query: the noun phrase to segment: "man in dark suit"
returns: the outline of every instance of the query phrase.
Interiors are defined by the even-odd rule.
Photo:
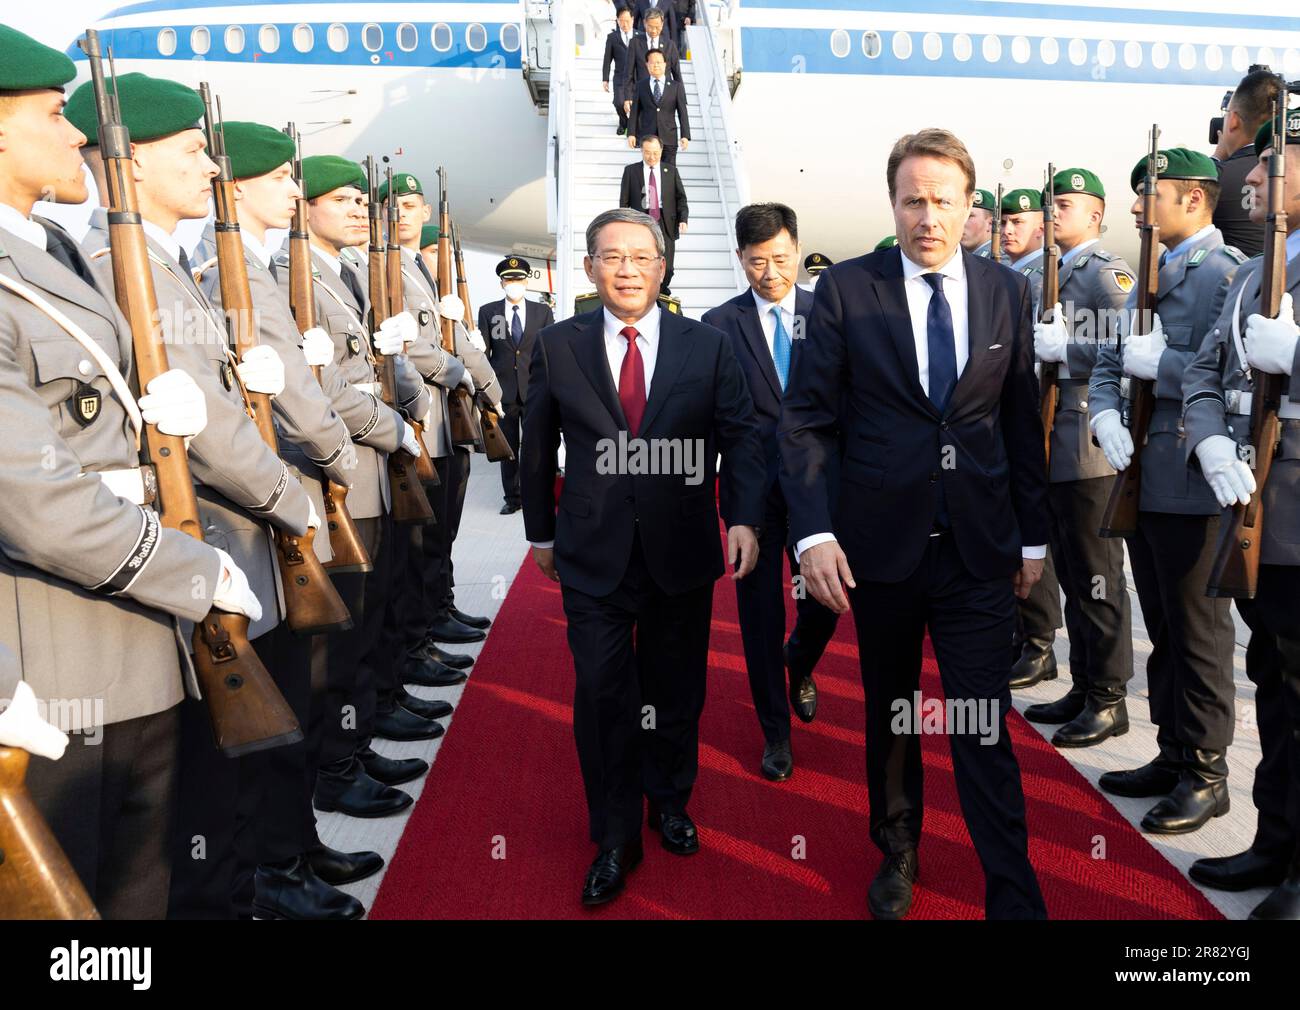
[[[623,8],[618,11],[617,26],[607,37],[602,62],[602,79],[604,90],[612,93],[612,101],[619,118],[619,125],[616,132],[620,137],[626,133],[628,122],[627,116],[631,95],[631,87],[628,82],[629,74],[629,51],[635,36],[632,29],[633,15],[629,9]],[[612,90],[611,85],[611,67],[612,71]]]
[[[628,87],[628,100],[632,97],[636,87],[648,75],[646,61],[650,52],[659,51],[664,54],[668,76],[675,81],[680,81],[680,50],[670,35],[665,32],[663,17],[655,12],[647,18],[644,32],[636,34],[629,48],[626,83]]]
[[[680,122],[680,145],[683,152],[688,149],[690,138],[690,127],[688,107],[684,89],[678,81],[665,79],[665,59],[661,52],[653,50],[645,61],[650,75],[639,82],[633,95],[629,116],[628,147],[638,147],[638,138],[650,134],[658,135],[662,145],[662,161],[668,164],[674,164],[679,141],[678,123]]]
[[[614,898],[641,857],[642,796],[649,798],[651,823],[670,852],[685,855],[698,851],[698,834],[686,810],[698,768],[698,721],[704,701],[713,583],[724,571],[713,488],[719,451],[736,492],[726,540],[736,580],[749,574],[756,560],[765,471],[757,426],[747,386],[725,333],[661,309],[656,302],[664,272],[662,234],[653,219],[632,209],[616,209],[599,214],[587,228],[585,269],[604,307],[544,329],[534,344],[521,470],[526,532],[539,568],[561,586],[576,677],[574,730],[586,792],[592,839],[600,849],[585,880],[582,901],[592,906]],[[566,446],[565,479],[556,514],[556,450],[562,436]]]
[[[639,31],[648,32],[651,24],[657,15],[665,32],[665,40],[673,40],[677,34],[677,14],[674,0],[635,0],[633,7],[636,18],[636,27]]]
[[[506,298],[480,306],[477,325],[487,344],[489,361],[501,385],[504,413],[500,419],[500,426],[515,455],[515,459],[500,462],[504,502],[499,514],[506,515],[519,511],[521,507],[518,467],[521,421],[527,394],[529,370],[534,340],[539,331],[554,322],[551,308],[526,300],[526,281],[531,267],[527,261],[515,256],[508,256],[496,268]]]
[[[679,51],[687,52],[689,48],[686,37],[686,29],[697,20],[696,9],[697,9],[696,0],[675,0],[676,28],[675,38]]]
[[[686,193],[679,173],[674,165],[661,163],[662,145],[657,135],[651,134],[642,138],[642,160],[625,167],[620,187],[619,206],[644,212],[659,223],[664,236],[666,269],[661,290],[663,294],[671,294],[670,285],[674,269],[675,241],[687,230],[689,209]]]
[[[805,723],[813,721],[818,701],[812,673],[835,629],[838,616],[796,585],[797,618],[788,643],[784,641],[785,617],[782,561],[788,534],[788,510],[779,480],[777,432],[782,400],[793,358],[801,352],[814,295],[796,286],[800,262],[796,214],[787,205],[770,203],[744,206],[736,216],[737,255],[751,285],[743,293],[704,314],[703,321],[727,333],[744,372],[759,421],[767,467],[759,561],[754,573],[736,585],[739,620],[751,691],[765,743],[760,769],[766,778],[780,782],[792,775],[790,709]],[[720,510],[725,522],[730,514],[733,495],[731,476],[725,469],[720,476]],[[797,575],[798,566],[790,550],[790,570]],[[790,671],[787,703],[786,665]]]
[[[1005,726],[1016,602],[1041,575],[1047,540],[1045,458],[1033,359],[1030,291],[1025,277],[960,249],[963,227],[973,202],[976,175],[966,147],[948,131],[930,129],[900,139],[889,156],[887,176],[898,246],[839,263],[821,275],[808,332],[786,390],[780,431],[781,475],[802,572],[813,595],[839,614],[853,607],[866,702],[870,835],[886,857],[869,890],[869,907],[876,918],[902,918],[910,907],[922,818],[921,714],[934,712],[935,699],[923,704],[917,693],[923,640],[927,626],[940,668],[956,783],[966,824],[985,872],[987,917],[1045,918],[1043,899],[1027,855],[1028,836],[1019,770]],[[831,503],[826,473],[835,456],[842,456],[838,502]]]

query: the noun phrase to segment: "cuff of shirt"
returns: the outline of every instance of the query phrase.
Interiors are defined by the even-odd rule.
[[[530,545],[535,548],[542,549],[552,549],[554,546],[554,540],[541,542],[530,542]]]
[[[1047,545],[1040,545],[1036,546],[1022,546],[1022,558],[1026,560],[1042,560],[1046,558],[1047,550]]]
[[[828,532],[826,533],[813,534],[798,541],[795,546],[796,563],[804,551],[811,547],[821,543],[836,541],[834,534]]]

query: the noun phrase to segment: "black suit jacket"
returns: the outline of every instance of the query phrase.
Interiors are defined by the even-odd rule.
[[[659,167],[661,184],[660,200],[661,210],[661,226],[672,240],[676,241],[679,236],[679,225],[688,221],[689,208],[685,190],[680,175],[674,165],[661,162]],[[643,160],[625,166],[620,187],[620,207],[629,208],[649,213],[646,198]]]
[[[676,80],[667,80],[663,86],[661,102],[656,106],[651,88],[651,78],[645,77],[637,84],[629,115],[629,132],[639,142],[645,135],[656,134],[664,146],[676,146],[678,142],[678,120],[680,120],[680,136],[690,140],[689,115],[685,91]]]
[[[647,36],[639,32],[633,39],[629,48],[625,80],[629,95],[640,81],[649,77],[646,61],[649,50]],[[660,36],[660,49],[665,53],[666,75],[670,80],[680,81],[680,56],[678,48],[666,29]]]
[[[728,334],[750,391],[759,425],[766,466],[765,499],[779,479],[779,454],[777,434],[783,396],[772,355],[768,347],[751,289],[704,313],[702,321]],[[806,330],[812,312],[813,294],[797,287],[795,305],[795,331],[791,333],[791,370],[806,341],[799,338]],[[725,468],[720,475],[719,496],[721,514],[727,522],[736,496],[729,473]]]
[[[629,96],[630,87],[627,83],[629,77],[628,68],[629,46],[624,45],[620,31],[616,29],[608,34],[602,59],[602,81],[613,81],[612,93],[615,99],[620,101]],[[636,41],[634,33],[632,41]]]
[[[757,526],[761,523],[764,463],[751,398],[727,336],[714,328],[662,309],[656,362],[638,440],[672,440],[696,453],[700,482],[688,485],[680,467],[670,473],[602,472],[606,448],[626,439],[626,424],[605,351],[603,309],[565,320],[542,331],[534,345],[529,395],[525,406],[520,474],[526,537],[533,542],[553,540],[560,582],[590,595],[606,596],[623,581],[638,528],[647,567],[657,586],[675,595],[710,583],[725,572],[715,502],[715,461],[719,452],[737,490],[732,523]],[[556,451],[562,434],[566,445],[565,478],[557,515],[555,497]]]
[[[894,247],[837,264],[819,277],[805,346],[793,362],[780,424],[781,479],[791,518],[791,543],[820,532],[834,532],[858,579],[897,583],[912,574],[923,555],[937,511],[941,481],[955,543],[966,568],[979,580],[1012,575],[1021,565],[1021,546],[1046,544],[1046,468],[1033,357],[1030,290],[1025,277],[992,261],[961,252],[967,277],[970,356],[942,416],[921,388],[899,250]],[[825,478],[830,456],[841,451],[840,493],[832,509]]]
[[[478,317],[478,327],[487,345],[488,359],[501,385],[503,404],[522,403],[526,401],[533,344],[538,332],[554,322],[552,310],[547,306],[525,299],[524,332],[519,347],[515,348],[510,335],[510,319],[507,315],[505,299],[480,306]]]
[[[658,0],[657,8],[664,16],[664,22],[662,36],[670,39],[676,37],[677,21],[677,14],[675,0]],[[649,0],[636,0],[632,6],[634,17],[634,27],[640,31],[644,31],[644,17],[647,12],[652,9]]]

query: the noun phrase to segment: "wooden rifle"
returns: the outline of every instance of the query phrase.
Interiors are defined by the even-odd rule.
[[[1059,297],[1059,269],[1060,251],[1055,241],[1054,166],[1049,163],[1042,207],[1044,235],[1043,240],[1043,273],[1042,292],[1039,309],[1039,322],[1049,322]],[[1056,412],[1059,388],[1059,362],[1041,362],[1040,389],[1040,417],[1043,425],[1045,460],[1050,464],[1051,438]]]
[[[993,211],[990,256],[994,262],[1002,263],[1003,259],[1001,234],[1002,212],[1002,204],[1004,188],[1002,183],[998,183]]]
[[[448,409],[453,444],[473,447],[474,451],[484,451],[483,439],[470,395],[462,386],[448,391]],[[438,170],[439,186],[439,223],[437,277],[438,290],[440,297],[450,293],[452,289],[452,263],[451,230],[446,170],[440,166]],[[455,354],[455,320],[441,316],[441,346],[446,353]]]
[[[482,436],[482,441],[488,460],[492,462],[513,461],[516,457],[500,426],[498,415],[484,393],[479,392],[475,397]],[[453,240],[457,285],[457,294],[465,308],[465,327],[472,331],[474,324],[474,316],[469,295],[468,284],[458,225],[452,224]]]

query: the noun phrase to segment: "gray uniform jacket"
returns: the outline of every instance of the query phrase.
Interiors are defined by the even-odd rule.
[[[1049,481],[1056,483],[1114,475],[1100,448],[1093,443],[1089,427],[1088,396],[1089,381],[1099,344],[1116,340],[1116,325],[1134,281],[1134,274],[1122,258],[1092,245],[1059,269],[1059,298],[1071,337],[1060,371],[1059,396],[1052,435]]]
[[[1233,316],[1235,311],[1243,340],[1248,316],[1259,311],[1262,258],[1254,258],[1241,266],[1224,296],[1223,309],[1204,339],[1185,373],[1183,387],[1186,446],[1189,462],[1197,466],[1194,447],[1210,435],[1229,435],[1241,446],[1249,444],[1250,417],[1227,410],[1240,393],[1252,391],[1251,379],[1244,369],[1233,336]],[[1280,421],[1281,439],[1268,481],[1262,490],[1264,525],[1261,559],[1265,564],[1300,565],[1300,430],[1300,419],[1284,419]],[[1292,295],[1300,322],[1300,256],[1287,263],[1286,288]],[[1282,386],[1291,402],[1300,402],[1300,344],[1289,377]]]
[[[1042,247],[1023,256],[1014,266],[1008,261],[1006,265],[1016,270],[1026,277],[1030,285],[1033,317],[1035,321],[1040,317],[1043,277],[1043,252]]]
[[[1166,336],[1167,348],[1160,359],[1155,386],[1156,401],[1141,459],[1141,496],[1139,506],[1142,511],[1187,515],[1214,515],[1220,511],[1215,496],[1198,470],[1189,469],[1181,422],[1183,378],[1202,337],[1221,313],[1224,295],[1244,256],[1225,244],[1217,228],[1160,269],[1156,311]],[[1089,401],[1092,417],[1109,408],[1120,411],[1128,424],[1129,401],[1123,393],[1122,345],[1101,347],[1092,373]],[[1121,324],[1121,341],[1132,327],[1132,313],[1136,312],[1138,292],[1135,288],[1125,306],[1130,314]]]
[[[190,443],[189,458],[196,489],[205,541],[228,552],[247,575],[250,588],[262,604],[262,617],[250,626],[250,640],[272,630],[283,615],[278,567],[267,521],[300,536],[306,532],[310,500],[283,462],[266,446],[246,410],[234,371],[223,316],[209,302],[192,279],[164,248],[150,238],[147,244],[169,366],[186,371],[205,393],[208,421],[206,428]],[[92,256],[107,247],[108,234],[93,223],[84,243],[105,288],[112,285],[111,255]]]
[[[419,339],[407,346],[406,357],[430,386],[431,404],[425,423],[424,439],[427,450],[435,458],[447,457],[453,449],[447,403],[447,391],[458,385],[465,372],[463,364],[454,356],[444,351],[441,345],[441,322],[433,294],[420,274],[412,252],[402,249],[403,292],[406,309],[416,318],[420,333]]]
[[[88,703],[95,724],[115,723],[163,711],[181,701],[186,685],[198,692],[174,619],[200,620],[211,608],[220,565],[214,550],[178,531],[162,527],[155,509],[118,498],[94,473],[139,466],[134,430],[124,407],[91,354],[39,309],[10,291],[0,290],[0,502],[0,639],[14,650],[25,678],[41,700]],[[0,272],[33,290],[84,331],[129,380],[133,350],[129,330],[112,299],[111,284],[95,290],[44,251],[0,229]]]

